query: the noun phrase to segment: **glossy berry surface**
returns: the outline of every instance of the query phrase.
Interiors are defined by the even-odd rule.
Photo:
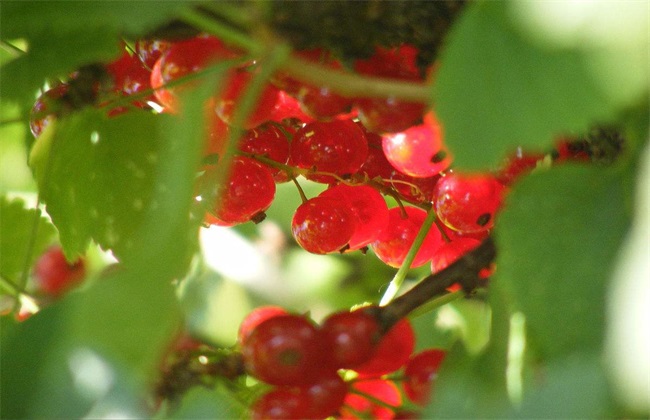
[[[338,312],[330,315],[323,322],[321,328],[324,344],[328,349],[333,367],[337,369],[352,369],[366,362],[375,352],[381,336],[378,323],[374,317],[362,310],[348,312]]]
[[[301,391],[305,397],[309,404],[309,408],[307,418],[321,419],[326,418],[335,414],[343,404],[345,398],[348,390],[348,384],[334,371],[320,375],[312,384],[302,388]]]
[[[244,69],[240,69],[233,72],[226,82],[226,86],[220,94],[216,102],[215,111],[218,116],[224,121],[230,125],[235,124],[234,118],[237,107],[243,95],[250,84],[254,74]],[[279,90],[272,85],[266,84],[262,90],[251,113],[246,118],[241,125],[244,129],[252,129],[263,123],[272,119],[275,106],[279,99]]]
[[[401,100],[391,97],[385,98],[359,98],[355,100],[354,105],[360,120],[368,130],[378,133],[390,133],[399,132],[419,123],[422,119],[425,109],[423,104]],[[361,74],[421,83],[422,78],[416,65],[417,50],[413,47],[408,45],[403,45],[396,48],[388,48],[377,47],[374,55],[366,60],[358,60],[354,65],[355,70]]]
[[[308,402],[298,390],[290,388],[276,388],[264,394],[255,401],[250,410],[250,418],[253,420],[278,420],[301,419],[305,418],[310,408]]]
[[[433,197],[433,203],[437,215],[442,222],[453,230],[465,233],[470,233],[488,230],[493,226],[496,213],[500,207],[505,193],[505,188],[494,176],[478,174],[464,174],[452,172],[440,178],[436,186]]]
[[[412,356],[406,365],[404,372],[405,379],[403,383],[404,391],[409,399],[414,402],[421,405],[426,405],[431,399],[431,394],[438,370],[446,355],[445,351],[437,349],[429,349]]]
[[[106,65],[107,72],[112,76],[114,85],[113,90],[126,96],[137,94],[151,88],[150,82],[151,76],[151,71],[146,69],[137,55],[131,55],[125,51],[118,59]],[[134,104],[141,107],[147,106],[145,102],[156,98],[152,95],[147,98],[135,102]]]
[[[247,315],[241,322],[238,332],[238,342],[241,346],[254,329],[263,322],[274,317],[282,315],[287,315],[288,313],[285,309],[279,306],[268,305],[256,308]]]
[[[85,263],[82,258],[73,263],[67,261],[62,249],[56,245],[47,250],[39,257],[34,266],[33,271],[33,279],[38,293],[53,297],[58,297],[76,286],[84,279],[86,272]]]
[[[368,144],[362,129],[354,122],[350,120],[337,120],[329,122],[313,122],[307,124],[296,132],[292,141],[290,158],[294,165],[300,168],[313,169],[317,171],[334,173],[342,177],[355,173],[360,169],[366,158],[368,151]],[[315,174],[307,177],[318,182],[331,183],[336,182],[334,178],[327,175]]]
[[[257,155],[263,156],[276,162],[282,164],[286,164],[289,158],[290,148],[289,141],[285,133],[276,124],[264,124],[246,132],[238,142],[238,149],[242,151]],[[282,170],[265,165],[271,172],[273,176]]]
[[[370,247],[380,260],[386,264],[393,267],[398,267],[402,264],[422,225],[426,217],[426,212],[419,208],[407,206],[404,209],[406,217],[402,214],[402,209],[398,207],[389,209],[389,219],[387,227],[377,239],[377,240],[371,243]],[[433,226],[426,236],[422,245],[416,254],[415,258],[411,266],[418,267],[423,265],[430,261],[433,254],[443,242],[440,232]]]
[[[176,42],[168,49],[164,51],[153,67],[150,80],[152,88],[156,89],[155,95],[159,102],[171,111],[178,111],[178,101],[177,96],[180,91],[192,83],[188,83],[172,88],[164,88],[163,85],[201,70],[218,61],[235,57],[236,53],[230,50],[217,38],[203,35],[191,39]]]
[[[446,268],[457,260],[463,255],[480,245],[480,241],[473,238],[456,237],[452,241],[442,244],[432,256],[431,265],[431,272],[436,273]],[[460,290],[460,284],[455,284],[448,288],[449,291],[453,291]]]
[[[393,382],[388,380],[374,379],[360,380],[352,384],[352,389],[345,398],[344,406],[341,410],[341,414],[340,419],[389,419],[393,418],[394,410],[388,407],[395,407],[396,410],[401,404],[402,400],[398,387]],[[374,399],[382,402],[381,405],[359,394],[355,394],[355,390]]]
[[[373,355],[369,360],[354,369],[362,376],[367,377],[371,376],[374,377],[393,372],[402,367],[409,359],[415,347],[415,334],[410,322],[406,317],[399,321],[387,332],[381,338]]]
[[[339,251],[346,247],[356,230],[357,220],[352,211],[342,202],[333,198],[321,197],[315,197],[300,205],[294,214],[292,221],[292,233],[295,239],[302,248],[314,254],[325,254]]]
[[[302,316],[294,315],[280,315],[268,319],[261,323],[253,330],[245,341],[241,349],[246,370],[251,375],[270,384],[279,385],[304,385],[312,383],[322,374],[317,368],[322,365],[325,349],[322,344],[319,332],[311,321]]]
[[[451,162],[451,156],[444,147],[442,140],[442,129],[435,120],[429,119],[427,123],[410,127],[402,132],[384,135],[382,145],[385,156],[394,168],[407,175],[422,178],[431,177],[436,175],[448,168]]]
[[[349,246],[351,250],[356,250],[366,246],[375,240],[387,226],[389,216],[387,204],[379,192],[375,189],[366,185],[358,185],[352,186],[343,184],[339,184],[329,188],[319,195],[321,197],[329,197],[341,201],[350,209],[357,219],[357,223],[356,228],[349,242]]]
[[[215,224],[229,226],[246,222],[265,210],[271,205],[276,192],[275,183],[269,169],[256,161],[246,157],[235,157],[231,163],[230,172],[225,184],[220,190],[214,210]]]

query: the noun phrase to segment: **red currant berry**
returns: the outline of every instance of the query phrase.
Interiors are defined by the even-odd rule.
[[[361,310],[350,312],[337,312],[327,317],[323,322],[321,328],[324,344],[328,349],[333,365],[336,369],[352,369],[369,360],[374,353],[380,338],[379,326],[375,318]]]
[[[334,118],[340,115],[349,113],[351,111],[352,101],[348,98],[339,95],[335,93],[327,86],[314,87],[305,84],[299,91],[297,96],[302,108],[306,113],[314,118],[321,120],[326,120]]]
[[[431,270],[433,274],[443,270],[460,258],[463,255],[480,245],[480,241],[472,238],[457,237],[450,242],[445,243],[439,247],[432,257]],[[455,291],[460,290],[460,285],[456,283],[447,289],[450,291]]]
[[[402,131],[421,121],[426,107],[422,104],[389,98],[359,98],[353,103],[358,112],[359,119],[371,131],[379,133],[388,133]],[[390,78],[408,81],[421,82],[422,78],[415,62],[417,51],[413,46],[403,45],[401,47],[390,49],[378,47],[374,55],[366,60],[358,60],[353,67],[360,74]]]
[[[342,202],[351,210],[356,217],[357,221],[357,227],[349,243],[350,250],[356,250],[366,246],[378,238],[381,233],[386,227],[388,223],[388,208],[384,199],[378,191],[370,186],[364,185],[351,186],[343,184],[339,184],[329,188],[319,195],[322,197],[328,197],[333,198]]]
[[[309,403],[299,391],[295,389],[283,387],[271,390],[257,399],[251,408],[250,418],[254,420],[279,420],[304,419],[309,411]]]
[[[178,111],[177,94],[192,83],[185,84],[172,88],[163,88],[164,85],[180,78],[199,71],[218,61],[236,57],[236,53],[226,48],[222,41],[214,37],[203,35],[191,39],[177,42],[162,54],[152,69],[151,78],[151,87],[156,89],[155,94],[160,103],[173,112]]]
[[[439,125],[431,118],[426,123],[411,127],[402,132],[384,135],[382,145],[387,160],[399,171],[410,176],[424,178],[436,175],[448,168],[451,162],[451,157],[444,147],[442,140],[442,131]]]
[[[354,369],[362,376],[367,377],[376,377],[396,371],[404,365],[409,359],[415,347],[415,334],[410,322],[407,318],[403,318],[392,327],[380,340],[372,357],[363,364]]]
[[[319,368],[325,358],[325,350],[319,332],[311,321],[302,316],[294,315],[280,315],[268,319],[259,324],[249,335],[242,345],[242,353],[246,370],[251,375],[267,383],[277,385],[305,385],[313,383],[322,373]]]
[[[545,155],[540,153],[526,153],[519,147],[514,153],[507,157],[501,168],[496,175],[497,179],[506,186],[510,186],[519,178],[535,169],[538,163],[539,162],[544,159]]]
[[[292,222],[292,232],[295,239],[302,248],[314,254],[325,254],[339,251],[347,246],[356,228],[358,222],[351,210],[342,202],[333,198],[321,197],[315,197],[299,206],[294,215]]]
[[[140,60],[137,56],[124,52],[118,59],[106,65],[107,72],[113,77],[115,91],[127,96],[137,94],[151,88],[150,80],[151,78],[151,72],[145,68]],[[153,95],[143,100],[134,102],[135,105],[141,107],[149,107],[144,101],[156,99]]]
[[[481,175],[463,174],[451,172],[439,179],[433,195],[433,202],[437,216],[447,226],[459,232],[468,233],[484,231],[493,227],[496,212],[500,208],[506,188],[494,177],[489,175]]]
[[[275,195],[275,183],[269,169],[254,160],[246,157],[235,157],[232,162],[229,175],[224,185],[219,189],[218,200],[215,206],[214,215],[217,220],[213,220],[214,225],[231,226],[249,221],[267,209],[271,204]]]
[[[426,217],[426,212],[419,208],[408,206],[404,207],[405,217],[402,213],[402,209],[398,207],[389,210],[389,221],[387,227],[380,235],[377,240],[371,243],[370,247],[380,260],[386,264],[396,268],[401,266],[421,227]],[[416,255],[411,267],[419,267],[430,261],[433,254],[443,242],[442,236],[438,230],[434,228],[429,231]]]
[[[35,102],[30,113],[30,121],[29,123],[31,132],[36,139],[55,117],[55,113],[52,112],[57,100],[61,99],[68,91],[68,84],[61,84],[42,93]]]
[[[351,120],[337,120],[328,122],[313,122],[307,124],[295,133],[291,146],[291,160],[296,167],[325,172],[331,172],[343,177],[357,172],[365,161],[368,151],[368,144],[362,129]],[[315,174],[307,177],[317,182],[332,183],[336,180],[331,176]]]
[[[401,405],[402,399],[398,388],[394,382],[388,380],[374,379],[360,380],[353,383],[351,392],[345,398],[343,407],[339,419],[343,420],[362,419],[392,419],[394,415],[394,410],[387,407],[393,407],[396,409]],[[368,395],[374,398],[373,402],[363,395]],[[376,403],[374,400],[382,401],[382,405]],[[359,391],[361,394],[354,393]]]
[[[287,315],[288,313],[283,307],[269,305],[256,308],[247,315],[241,323],[238,332],[238,343],[242,346],[246,339],[257,326],[268,319],[282,315]]]
[[[243,94],[253,78],[253,73],[244,69],[234,70],[234,72],[229,79],[225,88],[219,95],[215,109],[216,114],[223,120],[230,125],[234,123],[233,119],[234,113]],[[274,110],[279,98],[279,90],[271,84],[265,86],[256,102],[256,106],[243,124],[243,128],[248,129],[252,129],[263,123],[272,119]]]
[[[320,377],[313,383],[302,389],[303,394],[308,402],[310,407],[306,418],[315,419],[323,419],[335,414],[342,406],[348,390],[348,384],[335,372],[330,372]]]
[[[33,269],[33,278],[38,293],[56,298],[78,285],[84,279],[86,272],[85,263],[83,259],[79,259],[72,263],[68,262],[62,250],[59,246],[53,246],[47,250],[38,258]]]
[[[297,119],[305,123],[313,121],[314,119],[303,112],[298,101],[290,95],[284,91],[279,91],[277,101],[272,111],[270,119],[276,122],[282,122],[288,119]]]
[[[263,156],[281,164],[286,164],[289,158],[289,141],[285,133],[275,124],[263,124],[252,130],[248,130],[238,142],[238,146],[239,150],[253,154]],[[274,168],[266,164],[273,176],[279,173],[282,169]]]
[[[431,393],[437,374],[439,368],[445,358],[446,352],[438,349],[430,349],[412,356],[406,365],[404,373],[405,377],[403,384],[404,390],[409,399],[415,403],[424,406],[431,400]]]

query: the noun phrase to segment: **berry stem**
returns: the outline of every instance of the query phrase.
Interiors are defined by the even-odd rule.
[[[424,278],[410,290],[384,306],[370,309],[382,326],[385,332],[397,322],[436,297],[445,295],[446,289],[455,283],[460,283],[465,294],[469,294],[486,280],[479,279],[478,273],[481,269],[487,267],[496,257],[496,248],[492,238],[488,237],[475,249],[467,253],[443,270]],[[439,300],[438,305],[448,303],[444,300]],[[447,299],[451,299],[450,295]]]
[[[430,208],[424,221],[417,235],[402,264],[398,270],[380,301],[380,306],[384,306],[391,302],[395,298],[405,279],[414,259],[433,223],[436,218],[436,214],[432,207]]]
[[[302,203],[304,203],[308,201],[308,199],[305,194],[300,184],[294,176],[293,177],[292,175],[291,180],[295,185],[301,198]]]
[[[21,295],[26,293],[19,287],[12,281],[4,277],[5,276],[0,275],[0,286],[7,292],[11,295],[17,298]]]
[[[240,32],[220,23],[198,11],[189,9],[180,13],[180,17],[183,21],[200,30],[211,33],[222,40],[227,43],[236,45],[245,49],[252,54],[263,52],[265,46],[259,42]]]
[[[426,314],[443,306],[449,303],[459,299],[466,295],[464,291],[460,290],[458,291],[444,294],[424,304],[411,312],[411,317],[415,317],[420,316]]]

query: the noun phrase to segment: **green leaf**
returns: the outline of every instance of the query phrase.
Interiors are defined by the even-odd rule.
[[[246,410],[238,400],[223,386],[217,384],[214,390],[210,390],[199,388],[191,390],[183,397],[180,408],[167,418],[173,419],[204,419],[208,418],[221,419],[241,419],[245,418]]]
[[[31,268],[35,260],[55,238],[56,231],[48,219],[40,215],[40,210],[27,208],[23,200],[19,199],[10,200],[3,195],[0,199],[0,274],[5,278],[14,282],[18,281],[25,267]],[[28,259],[27,254],[30,249],[30,243],[33,239],[33,245]]]
[[[623,38],[615,49],[596,48],[588,42],[577,42],[573,45],[561,47],[544,38],[535,40],[521,29],[522,23],[514,18],[509,2],[484,2],[470,5],[449,36],[449,42],[440,60],[441,66],[432,92],[437,114],[445,127],[445,139],[459,167],[482,168],[495,165],[517,146],[535,149],[548,149],[557,135],[584,131],[593,123],[611,121],[621,109],[647,98],[648,80],[648,49],[647,28],[645,38]],[[618,58],[630,56],[624,51],[633,52],[634,60]]]
[[[105,249],[112,249],[117,256],[125,254],[134,247],[133,233],[144,220],[148,209],[155,205],[154,177],[158,162],[162,131],[158,121],[168,118],[143,112],[135,112],[109,119],[100,111],[86,110],[57,123],[53,132],[37,140],[31,162],[37,178],[42,200],[59,231],[62,244],[67,255],[71,257],[83,253],[92,238]]]
[[[543,172],[533,174],[520,182],[511,193],[497,223],[495,230],[499,253],[497,263],[498,269],[496,281],[506,290],[515,308],[524,314],[529,331],[529,340],[542,356],[552,357],[578,350],[600,348],[604,334],[606,285],[619,247],[628,227],[630,216],[628,209],[630,187],[622,171],[597,167],[582,167],[565,165]]]

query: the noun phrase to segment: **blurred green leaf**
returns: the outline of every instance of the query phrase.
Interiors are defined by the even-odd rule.
[[[205,419],[209,418],[218,419],[245,419],[246,409],[226,388],[218,384],[213,390],[201,388],[197,388],[190,391],[183,397],[180,408],[172,413],[169,419]]]
[[[31,161],[47,211],[60,232],[60,238],[66,254],[71,257],[83,253],[92,238],[105,249],[111,249],[119,256],[127,253],[135,246],[133,234],[144,220],[151,206],[160,205],[159,199],[155,199],[154,182],[155,174],[160,157],[162,130],[158,120],[169,118],[144,112],[135,112],[108,119],[102,112],[95,110],[86,110],[56,123],[54,133],[47,131],[35,144]]]
[[[40,215],[40,210],[27,208],[23,200],[19,199],[9,200],[6,196],[1,196],[0,204],[0,273],[4,278],[16,282],[25,268],[25,263],[29,269],[35,260],[55,238],[56,232],[53,226],[48,219]],[[30,258],[27,260],[27,253],[30,248],[30,240],[34,240]]]
[[[496,165],[509,152],[519,146],[535,149],[547,149],[552,143],[555,136],[569,132],[584,132],[591,123],[612,121],[618,111],[647,97],[648,69],[647,36],[643,45],[633,45],[632,51],[638,52],[646,59],[620,60],[622,50],[593,49],[588,43],[578,43],[570,47],[561,48],[549,42],[534,42],[514,25],[508,2],[482,2],[470,5],[449,36],[449,42],[440,60],[441,64],[433,91],[436,112],[445,126],[445,140],[455,157],[458,167],[483,168]]]
[[[599,167],[582,167],[563,165],[544,172],[533,174],[520,182],[510,194],[495,229],[499,252],[497,263],[498,269],[496,281],[506,290],[515,307],[525,315],[532,346],[544,356],[551,357],[579,350],[600,348],[604,333],[606,285],[619,247],[628,227],[630,216],[628,207],[630,186],[621,171]]]

